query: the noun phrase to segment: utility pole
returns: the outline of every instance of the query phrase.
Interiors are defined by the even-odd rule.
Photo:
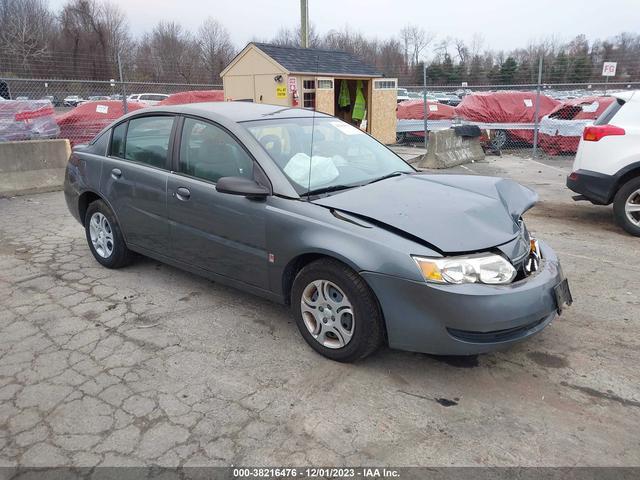
[[[309,21],[308,4],[308,0],[300,0],[301,26],[300,33],[301,31],[301,48],[309,48],[309,39],[308,35],[309,29]]]
[[[542,81],[543,57],[541,53],[539,60],[537,88],[535,106],[534,128],[533,151],[533,158],[537,157],[538,150],[539,128],[539,120],[540,100]]]
[[[427,149],[428,143],[428,105],[427,96],[427,67],[426,62],[423,65],[423,93],[424,127],[424,148]]]
[[[119,74],[120,84],[121,82],[123,109],[125,114],[128,113],[128,107],[127,102],[126,89],[123,77],[122,68],[120,57],[120,53],[118,51],[117,55],[117,59]]]

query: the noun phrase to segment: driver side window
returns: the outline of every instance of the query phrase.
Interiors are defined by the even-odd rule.
[[[216,183],[221,177],[242,177],[253,178],[253,160],[231,135],[221,128],[210,123],[185,117],[180,147],[179,171],[187,175]]]

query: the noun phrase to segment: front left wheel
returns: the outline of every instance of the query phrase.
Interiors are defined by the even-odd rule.
[[[99,263],[108,268],[119,268],[125,266],[131,262],[133,253],[126,246],[123,235],[114,214],[103,200],[96,200],[88,206],[85,216],[85,229],[87,241],[92,254]]]
[[[342,362],[352,362],[366,357],[379,348],[384,338],[383,318],[376,297],[358,273],[334,259],[322,259],[311,263],[303,268],[295,278],[291,293],[291,308],[299,330],[303,337],[312,348],[327,358]]]

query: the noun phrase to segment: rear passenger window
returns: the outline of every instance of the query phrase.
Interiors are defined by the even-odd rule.
[[[593,125],[605,125],[610,123],[613,118],[625,103],[623,100],[616,98],[602,113],[596,120]]]
[[[125,151],[125,159],[160,168],[166,168],[167,162],[169,142],[171,134],[174,118],[169,116],[159,116],[155,117],[146,117],[133,119],[129,121],[129,126],[127,132]]]
[[[180,151],[179,171],[186,174],[216,183],[221,177],[238,176],[253,178],[253,162],[251,158],[232,136],[220,127],[209,123],[190,118],[186,118],[184,122]]]
[[[109,137],[109,131],[106,131],[99,136],[93,139],[91,143],[90,142],[91,147],[91,151],[99,155],[105,155],[107,149]]]
[[[124,148],[125,144],[124,139],[125,139],[126,129],[127,123],[125,122],[113,128],[113,133],[111,143],[111,156],[122,158],[124,158]]]

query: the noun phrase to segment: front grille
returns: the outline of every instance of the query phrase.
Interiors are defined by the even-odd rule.
[[[545,321],[548,317],[543,317],[543,318],[522,326],[507,329],[484,332],[461,330],[451,328],[447,328],[448,333],[455,338],[464,341],[474,343],[492,343],[513,340],[523,336],[529,331],[534,329]]]

